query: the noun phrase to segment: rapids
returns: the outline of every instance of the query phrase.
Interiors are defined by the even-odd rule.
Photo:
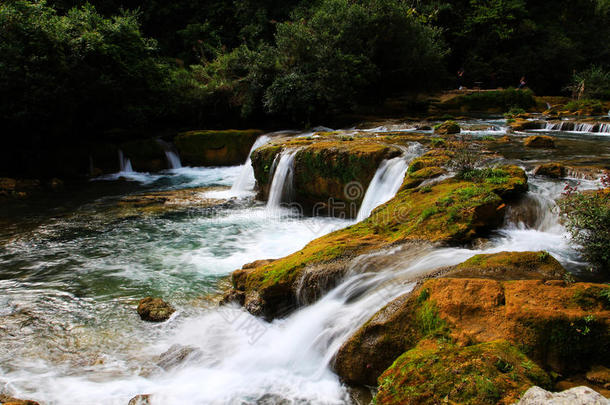
[[[153,404],[269,404],[284,399],[296,404],[352,404],[348,390],[331,370],[333,356],[348,336],[387,302],[413,288],[415,278],[442,266],[453,265],[481,252],[547,250],[572,272],[584,267],[559,221],[554,201],[562,193],[564,182],[530,176],[530,190],[523,200],[509,207],[505,224],[484,244],[473,248],[398,248],[358,257],[342,282],[318,301],[284,318],[267,323],[234,306],[218,307],[215,303],[230,272],[253,260],[283,257],[322,235],[353,223],[343,219],[302,217],[280,205],[290,199],[290,176],[294,151],[287,151],[276,161],[268,207],[252,198],[253,174],[248,164],[226,168],[198,168],[178,167],[154,174],[130,172],[127,158],[120,156],[122,172],[89,182],[85,201],[67,203],[60,199],[51,210],[20,206],[0,217],[2,223],[13,220],[0,234],[0,387],[16,397],[33,399],[48,405],[71,404],[125,404],[137,394],[153,394]],[[152,191],[184,189],[194,187],[223,187],[221,198],[235,197],[227,204],[153,216],[113,217],[108,210],[122,196]],[[368,189],[358,221],[395,194],[415,150],[408,149],[402,157],[383,162]],[[140,321],[134,310],[138,300],[147,295],[161,296],[178,309],[167,323],[151,324]],[[175,345],[191,346],[195,352],[174,368],[160,368],[157,357]],[[546,160],[542,155],[518,156],[507,153],[509,159],[531,171],[534,164]],[[597,181],[570,179],[582,188],[596,188]],[[472,136],[506,133],[505,126]],[[599,154],[604,158],[609,146],[604,145]],[[564,139],[575,142],[573,133]],[[269,140],[262,136],[257,145]]]

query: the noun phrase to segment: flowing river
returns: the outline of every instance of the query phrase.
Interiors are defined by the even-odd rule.
[[[33,399],[45,404],[126,404],[137,394],[153,394],[153,404],[352,404],[348,390],[330,368],[333,356],[344,341],[384,304],[413,288],[415,278],[442,266],[454,265],[480,252],[547,250],[571,271],[579,272],[586,268],[569,242],[554,207],[554,200],[561,195],[565,182],[531,176],[534,164],[553,159],[610,161],[610,137],[554,132],[559,139],[556,157],[535,150],[525,155],[505,145],[496,148],[509,160],[528,169],[530,190],[523,200],[509,208],[506,223],[478,248],[426,248],[415,251],[398,248],[357,258],[344,281],[317,302],[277,321],[265,322],[234,306],[217,307],[216,301],[232,271],[255,260],[281,257],[298,250],[315,238],[354,222],[346,219],[304,217],[278,206],[290,177],[290,155],[279,163],[273,183],[281,184],[272,199],[273,210],[252,198],[252,169],[247,165],[224,168],[187,168],[174,161],[172,170],[156,174],[133,173],[125,163],[123,173],[104,177],[41,202],[16,202],[7,205],[0,220],[0,388],[16,397]],[[220,205],[202,206],[158,215],[117,215],[114,209],[121,198],[134,194],[202,187],[202,198],[232,198]],[[367,215],[374,206],[388,200],[397,190],[409,160],[421,152],[409,147],[400,161],[384,161],[369,188],[374,191],[365,203]],[[138,300],[148,295],[164,297],[178,310],[167,323],[155,324],[141,322],[135,310]],[[474,122],[496,125],[488,131],[470,131],[473,138],[506,133],[502,120]],[[572,178],[583,188],[597,188],[598,181]]]

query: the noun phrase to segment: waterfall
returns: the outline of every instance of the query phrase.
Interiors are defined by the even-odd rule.
[[[257,138],[250,151],[247,159],[239,175],[239,176],[233,184],[231,190],[231,195],[240,195],[252,191],[255,185],[254,172],[251,161],[251,155],[255,150],[268,143],[271,139],[271,137],[267,135],[263,135]]]
[[[610,124],[606,123],[591,123],[583,122],[565,121],[560,122],[547,122],[544,130],[551,131],[578,132],[579,133],[610,133]]]
[[[292,192],[294,167],[294,160],[298,149],[289,149],[281,152],[278,163],[273,174],[273,178],[270,189],[267,207],[272,209],[279,208],[282,202],[291,196]]]
[[[182,168],[181,160],[176,150],[172,144],[161,139],[156,139],[156,142],[163,148],[167,161],[169,169],[178,169]]]
[[[369,185],[359,210],[357,217],[358,222],[367,218],[376,207],[390,200],[395,196],[403,182],[406,171],[411,160],[421,153],[421,146],[418,144],[413,144],[403,150],[403,155],[389,160],[385,160],[381,163]]]
[[[128,158],[125,157],[123,151],[119,149],[118,154],[119,154],[119,158],[120,172],[123,173],[133,173],[131,162]]]

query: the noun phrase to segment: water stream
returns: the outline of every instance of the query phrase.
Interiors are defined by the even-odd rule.
[[[296,404],[351,404],[348,391],[329,366],[339,346],[367,319],[390,300],[412,289],[414,279],[441,266],[456,264],[480,252],[547,250],[566,267],[576,272],[583,265],[558,220],[553,202],[563,191],[564,182],[530,176],[530,190],[524,200],[509,207],[506,222],[482,248],[398,248],[357,258],[343,281],[320,300],[286,318],[267,323],[234,306],[218,308],[211,297],[222,291],[226,274],[253,260],[281,257],[295,251],[313,239],[354,222],[331,218],[304,218],[286,209],[272,215],[267,207],[278,208],[289,193],[294,150],[284,152],[276,162],[268,207],[249,198],[235,199],[232,204],[153,216],[114,217],[109,213],[117,200],[106,196],[80,205],[75,209],[31,213],[38,221],[20,231],[0,231],[0,389],[22,398],[30,398],[48,405],[91,404],[125,405],[136,394],[153,394],[153,403],[190,404],[271,404],[283,399]],[[242,165],[231,168],[177,168],[156,174],[139,174],[138,180],[116,189],[116,194],[210,186],[251,190],[252,178]],[[393,196],[402,181],[410,154],[382,163],[366,193],[363,215]],[[165,324],[142,323],[134,310],[138,299],[148,295],[162,296],[177,308],[177,313]],[[159,356],[175,345],[188,346],[193,353],[174,367],[160,367]],[[595,188],[596,181],[581,181],[580,188]],[[108,182],[91,182],[92,188]]]

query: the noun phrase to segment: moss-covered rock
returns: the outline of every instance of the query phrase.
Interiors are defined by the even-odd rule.
[[[424,340],[415,347],[401,355],[379,378],[379,389],[373,404],[384,405],[431,404],[449,403],[472,404],[512,404],[532,385],[550,387],[550,378],[542,369],[531,361],[516,347],[505,341],[496,341],[464,347],[460,347],[452,344],[430,340]]]
[[[201,131],[191,131],[182,133],[176,136],[174,142],[184,164],[196,166],[225,166],[243,164],[247,159],[249,152],[257,137],[261,135],[263,131],[257,130],[225,130],[219,131],[211,130]]]
[[[371,139],[342,139],[327,135],[319,140],[291,140],[279,143],[272,143],[256,150],[252,156],[252,162],[259,192],[259,198],[267,199],[272,179],[273,163],[279,153],[284,149],[297,148],[294,164],[293,188],[295,193],[293,202],[298,203],[306,213],[311,213],[315,210],[315,215],[331,215],[351,218],[356,215],[368,186],[381,162],[401,154],[400,149]],[[356,193],[350,194],[346,188],[350,184],[357,184]]]
[[[610,312],[608,303],[601,293],[606,286],[597,284],[581,283],[567,284],[562,281],[529,280],[501,281],[487,279],[457,278],[439,278],[426,281],[412,293],[404,295],[389,303],[358,330],[339,350],[336,359],[335,368],[339,375],[349,382],[369,385],[397,356],[413,347],[422,338],[431,333],[421,328],[421,310],[427,305],[434,310],[427,309],[425,319],[433,319],[432,324],[443,326],[432,331],[463,345],[486,342],[502,339],[513,343],[540,365],[555,372],[564,373],[588,369],[592,364],[607,363],[610,359],[610,347],[604,343],[610,340]]]
[[[546,176],[552,178],[560,178],[565,177],[566,172],[566,168],[563,164],[559,163],[546,163],[540,165],[536,167],[534,171],[534,175]]]
[[[537,121],[519,118],[518,118],[508,122],[509,127],[514,131],[524,131],[529,130],[544,129],[546,125],[546,121]]]
[[[393,199],[375,210],[368,219],[349,227],[332,233],[310,242],[305,248],[291,255],[264,266],[233,272],[234,289],[244,292],[246,308],[254,313],[271,318],[277,316],[280,310],[290,309],[296,302],[295,290],[308,272],[333,274],[334,278],[341,276],[348,260],[354,256],[400,243],[415,242],[426,242],[450,244],[461,244],[469,241],[502,224],[506,205],[503,199],[527,189],[527,179],[522,169],[513,166],[504,168],[507,174],[507,181],[501,184],[479,183],[453,178],[422,188],[402,188]]]
[[[536,135],[528,137],[524,140],[524,146],[534,148],[555,148],[555,141],[553,137],[542,135]]]
[[[4,394],[0,394],[0,404],[7,405],[39,405],[39,403],[35,401],[18,399]]]
[[[152,322],[162,322],[168,320],[175,311],[175,309],[169,304],[164,301],[161,298],[147,297],[139,301],[137,309],[138,314],[142,320]]]
[[[476,255],[464,262],[454,267],[445,277],[460,278],[484,278],[498,280],[523,280],[530,279],[553,280],[563,280],[568,274],[561,264],[547,252],[542,251],[538,252],[503,252],[492,254],[482,254]]]
[[[455,121],[449,120],[443,123],[438,125],[434,127],[434,130],[435,134],[444,135],[452,134],[456,134],[461,132],[461,128],[460,127]]]

